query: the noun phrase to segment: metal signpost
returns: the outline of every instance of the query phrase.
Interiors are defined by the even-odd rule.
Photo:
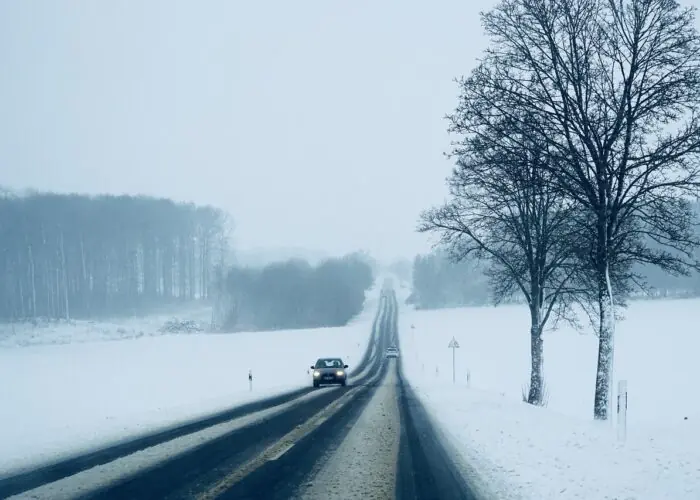
[[[453,351],[453,357],[452,355],[453,361],[453,383],[457,382],[456,381],[455,366],[455,354],[456,348],[460,348],[459,344],[455,338],[453,337],[449,344],[448,343],[448,348],[451,348]]]

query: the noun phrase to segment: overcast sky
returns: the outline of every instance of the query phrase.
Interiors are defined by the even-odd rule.
[[[219,206],[231,213],[236,223],[235,244],[241,247],[306,247],[336,254],[363,248],[383,259],[427,250],[426,236],[414,232],[420,210],[441,202],[446,194],[444,181],[452,165],[441,156],[450,146],[443,116],[454,108],[458,92],[452,78],[468,73],[485,44],[477,13],[496,3],[492,0],[410,0],[145,1],[1,0],[0,15],[0,184],[14,188],[96,193],[141,193]]]

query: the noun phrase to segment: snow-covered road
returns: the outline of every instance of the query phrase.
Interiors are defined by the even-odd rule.
[[[394,360],[387,360],[389,367],[387,374],[376,389],[362,413],[338,448],[331,450],[317,462],[321,465],[311,478],[306,488],[301,491],[298,498],[311,500],[322,499],[335,500],[376,498],[381,499],[394,498],[400,438],[400,424],[398,378]]]
[[[167,460],[192,452],[204,444],[241,430],[248,426],[254,425],[281,414],[293,407],[315,399],[325,394],[316,390],[291,401],[225,422],[145,449],[100,466],[94,467],[79,473],[8,498],[19,500],[25,498],[36,500],[71,500],[85,493],[106,488],[111,484],[121,481],[144,470],[156,467]],[[325,391],[337,390],[337,388],[330,388]]]

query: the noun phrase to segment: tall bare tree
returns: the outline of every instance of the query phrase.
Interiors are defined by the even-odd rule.
[[[599,309],[599,352],[595,386],[594,417],[608,419],[612,396],[614,344],[614,306],[613,274],[616,266],[632,261],[655,264],[673,273],[683,273],[696,264],[691,251],[699,243],[690,228],[693,217],[688,199],[696,197],[700,179],[697,156],[700,151],[700,42],[694,26],[694,13],[672,0],[504,0],[482,19],[492,43],[478,68],[462,84],[462,99],[468,109],[485,109],[506,118],[546,143],[551,160],[546,163],[559,190],[584,210],[591,227],[591,251],[588,255]],[[535,116],[534,125],[522,122],[521,116]],[[482,126],[467,119],[469,130]]]
[[[457,165],[449,181],[452,199],[442,207],[424,212],[419,230],[437,232],[441,235],[441,244],[446,245],[457,260],[471,255],[490,264],[488,272],[497,302],[520,292],[530,308],[531,372],[527,399],[530,404],[542,405],[544,396],[543,363],[543,331],[553,312],[558,317],[567,310],[577,269],[573,264],[574,250],[570,205],[548,180],[549,172],[545,167],[547,145],[532,139],[529,135],[512,130],[507,119],[487,120],[489,126],[482,128],[479,134],[472,134],[459,108],[450,118],[452,132],[467,134],[453,151]]]

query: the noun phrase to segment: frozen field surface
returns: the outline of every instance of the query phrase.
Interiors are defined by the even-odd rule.
[[[700,379],[700,365],[697,361],[700,339],[696,332],[700,311],[700,300],[662,300],[632,303],[617,326],[615,381],[627,379],[629,394],[627,441],[620,441],[612,424],[592,421],[597,338],[566,327],[545,334],[545,373],[549,403],[545,409],[521,403],[522,389],[529,378],[529,316],[526,306],[451,309],[436,311],[415,311],[404,305],[399,320],[404,373],[437,422],[466,469],[477,470],[483,487],[495,499],[539,499],[698,500],[700,493],[700,398],[695,397]],[[452,351],[447,347],[453,335],[461,345],[456,354],[456,383],[452,384]]]
[[[96,321],[90,320],[70,320],[48,321],[40,319],[33,323],[25,322],[10,324],[0,324],[0,348],[21,347],[41,345],[70,344],[101,341],[135,339],[145,337],[162,336],[161,328],[169,321],[187,320],[193,322],[203,331],[210,331],[212,307],[191,304],[187,304],[180,308],[171,307],[169,312],[163,312],[142,317],[127,317]]]

